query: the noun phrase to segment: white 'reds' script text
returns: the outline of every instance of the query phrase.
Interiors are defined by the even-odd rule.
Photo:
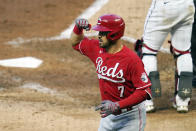
[[[114,67],[109,68],[106,66],[102,66],[103,62],[103,59],[100,57],[99,56],[96,60],[96,65],[97,63],[96,71],[97,69],[99,79],[104,79],[117,83],[121,83],[125,82],[125,79],[123,77],[123,70],[121,69],[117,72],[116,72],[119,65],[119,63],[116,63]],[[111,76],[112,78],[116,78],[121,80],[114,80],[109,78],[107,78]],[[106,77],[107,75],[108,77]]]

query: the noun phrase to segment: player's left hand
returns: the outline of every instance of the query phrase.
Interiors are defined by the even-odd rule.
[[[100,105],[98,105],[95,109],[95,111],[100,110],[101,117],[103,118],[111,114],[113,114],[119,111],[120,110],[120,106],[119,106],[118,102],[113,102],[109,100],[104,100],[106,101],[102,101]]]

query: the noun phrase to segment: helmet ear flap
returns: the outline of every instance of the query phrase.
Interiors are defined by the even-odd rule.
[[[109,32],[111,33],[108,33],[106,37],[108,37],[106,38],[113,41],[112,36],[113,32]]]
[[[107,39],[108,39],[112,41],[116,40],[118,35],[116,34],[119,32],[114,33],[116,32],[110,32],[109,34],[108,32]]]
[[[113,31],[107,34],[107,39],[114,41],[115,40],[119,40],[117,39],[121,38],[122,35],[123,37],[124,31],[120,30],[118,31]]]

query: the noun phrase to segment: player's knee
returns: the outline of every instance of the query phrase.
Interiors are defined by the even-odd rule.
[[[151,87],[152,97],[160,97],[161,95],[161,87],[159,73],[158,71],[153,71],[149,73],[149,79],[151,80],[152,86],[151,85],[150,89]]]
[[[193,72],[193,69],[192,58],[190,54],[191,53],[186,53],[188,54],[179,55],[181,56],[177,57],[177,65],[178,75],[180,75],[182,71],[183,72]]]
[[[150,50],[145,47],[143,47],[142,50],[143,54],[142,61],[143,61],[146,73],[149,75],[149,73],[153,71],[157,71],[157,57],[156,56],[157,52],[154,52]]]
[[[149,73],[153,71],[157,71],[157,58],[154,56],[144,56],[142,60],[144,64],[145,72],[146,70],[147,75],[149,75]]]
[[[191,72],[181,72],[178,79],[179,81],[177,94],[183,99],[190,98],[192,93],[192,81],[193,73]]]

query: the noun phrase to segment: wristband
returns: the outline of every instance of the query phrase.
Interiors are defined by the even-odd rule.
[[[80,35],[83,33],[83,28],[80,28],[76,25],[75,24],[73,31],[75,34]]]

